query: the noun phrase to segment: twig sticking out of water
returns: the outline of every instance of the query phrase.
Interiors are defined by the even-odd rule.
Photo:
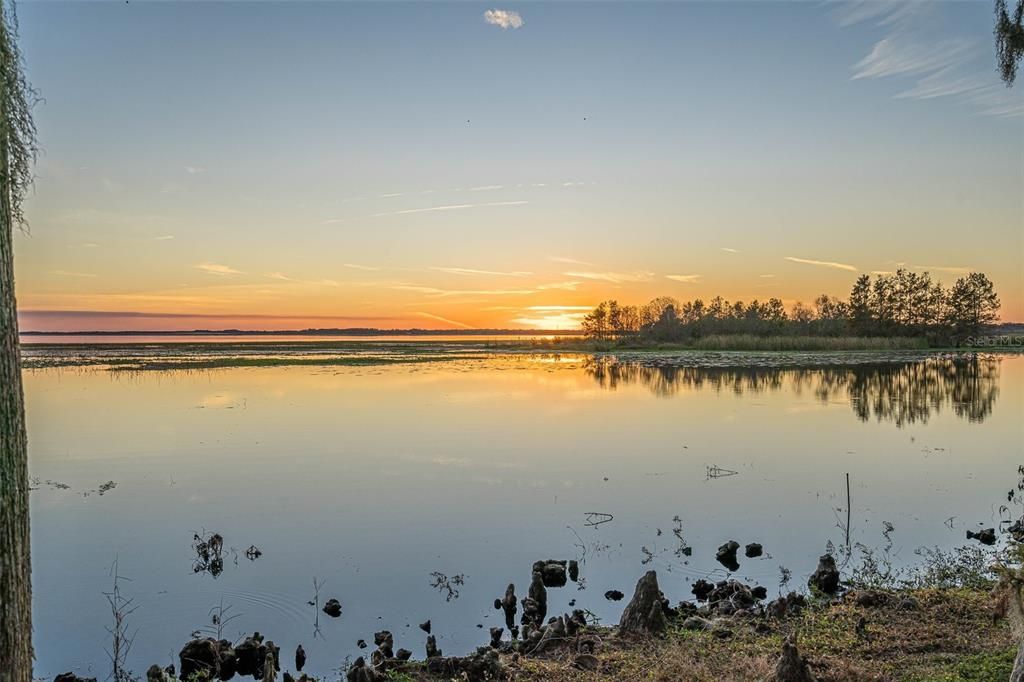
[[[128,618],[138,607],[133,605],[133,599],[124,598],[120,592],[120,581],[125,580],[130,581],[128,577],[120,576],[118,568],[118,561],[116,557],[109,571],[114,581],[111,592],[104,593],[110,607],[113,624],[106,628],[112,639],[111,648],[106,651],[113,670],[108,678],[118,682],[133,682],[134,678],[126,664],[127,659],[135,638],[137,631],[129,635],[127,622]]]
[[[442,593],[446,593],[446,602],[450,602],[459,597],[459,592],[458,587],[464,585],[465,581],[465,574],[457,574],[450,577],[440,572],[435,571],[431,573],[431,586]]]
[[[610,522],[615,518],[612,514],[596,512],[586,512],[584,525],[590,527],[596,527],[606,523]]]
[[[223,639],[223,631],[225,626],[232,621],[240,617],[243,614],[231,614],[232,605],[224,606],[223,601],[223,597],[221,597],[219,605],[210,609],[209,613],[211,624],[204,630],[213,636],[219,641]]]
[[[322,637],[319,624],[319,616],[320,610],[319,597],[320,591],[327,581],[313,577],[314,596],[314,600],[309,602],[310,605],[314,607],[315,618],[314,621],[314,629],[313,636],[315,640],[318,637]]]
[[[723,468],[716,465],[706,467],[706,480],[709,480],[736,475],[740,472],[737,471]]]

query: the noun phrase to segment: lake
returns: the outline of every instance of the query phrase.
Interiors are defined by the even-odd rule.
[[[193,631],[210,627],[212,607],[230,608],[223,635],[230,640],[257,629],[279,644],[286,661],[300,642],[309,656],[307,670],[325,675],[362,653],[356,642],[384,628],[421,659],[425,636],[416,625],[429,618],[445,654],[462,654],[487,641],[487,628],[504,621],[492,603],[511,581],[524,597],[534,560],[579,559],[581,580],[549,591],[549,613],[568,612],[570,599],[606,622],[616,621],[625,603],[605,600],[607,589],[631,593],[640,574],[654,567],[670,600],[689,599],[692,580],[727,575],[714,558],[716,547],[730,539],[764,544],[765,557],[740,560],[739,578],[780,590],[780,565],[792,570],[791,588],[802,587],[828,543],[844,543],[847,472],[851,480],[852,541],[880,548],[886,523],[893,524],[891,552],[898,564],[914,563],[916,547],[964,545],[966,529],[996,526],[1024,455],[1024,358],[1019,355],[907,356],[797,356],[798,361],[772,361],[768,354],[693,354],[699,361],[654,355],[630,357],[630,362],[572,354],[466,352],[410,362],[247,367],[194,371],[108,371],[109,351],[74,351],[78,362],[50,362],[58,351],[28,351],[25,379],[30,446],[37,676],[70,670],[105,677],[111,564],[117,559],[123,596],[134,599],[129,631],[137,633],[129,661],[138,674],[152,663],[169,664]],[[225,548],[222,568],[196,564],[194,534],[222,534]],[[312,607],[314,577],[323,583],[318,599],[338,598],[344,613],[334,620]],[[458,595],[431,585],[443,573]],[[262,555],[246,558],[251,545]]]

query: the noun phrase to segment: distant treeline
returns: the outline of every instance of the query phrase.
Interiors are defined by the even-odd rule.
[[[682,302],[670,297],[659,297],[642,306],[621,305],[615,300],[604,301],[585,317],[581,328],[589,338],[603,339],[627,337],[660,342],[686,342],[712,335],[742,334],[760,336],[787,335],[802,336],[915,337],[928,339],[929,343],[958,345],[997,320],[1000,302],[991,282],[983,273],[972,273],[958,280],[947,290],[926,272],[918,273],[901,269],[894,273],[875,276],[862,275],[856,281],[847,300],[821,294],[810,306],[797,302],[788,311],[780,299],[729,302],[718,296],[706,302],[700,299]]]

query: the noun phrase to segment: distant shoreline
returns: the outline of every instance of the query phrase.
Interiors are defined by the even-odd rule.
[[[340,329],[315,329],[274,331],[270,330],[254,330],[250,331],[233,329],[213,330],[169,330],[155,331],[135,330],[113,331],[94,330],[80,331],[44,331],[32,330],[19,332],[19,336],[322,336],[326,337],[339,336],[554,336],[583,336],[583,331],[578,329],[568,330],[498,329],[384,329],[362,328],[342,328]]]

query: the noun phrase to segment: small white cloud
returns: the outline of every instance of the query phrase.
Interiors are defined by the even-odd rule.
[[[426,312],[415,313],[421,317],[434,320],[439,321],[466,329],[472,329],[472,326],[464,323],[453,320],[437,315]]]
[[[562,274],[571,277],[578,277],[593,280],[604,281],[617,284],[627,282],[641,282],[650,281],[653,277],[655,273],[642,271],[630,273],[610,272],[580,272],[567,272]]]
[[[319,224],[325,225],[340,224],[346,222],[345,219],[337,218],[333,218],[329,219],[326,219]]]
[[[561,263],[579,265],[592,266],[593,263],[584,261],[569,257],[552,255],[548,255],[548,260]]]
[[[512,271],[508,272],[484,270],[468,268],[454,267],[432,267],[429,269],[450,274],[463,275],[467,276],[472,275],[480,275],[499,276],[522,277],[534,274],[532,272],[522,271]]]
[[[683,275],[679,274],[673,275],[666,275],[666,278],[677,282],[686,283],[697,283],[702,275],[696,274],[687,274]]]
[[[185,166],[185,170],[188,174],[192,175],[204,173],[206,170],[205,168],[196,166]]]
[[[290,282],[296,281],[293,278],[289,277],[283,273],[279,272],[273,272],[269,273],[266,273],[266,277],[283,281]]]
[[[215,275],[222,276],[241,274],[243,274],[238,270],[226,265],[208,262],[205,262],[194,265],[195,268],[204,272]]]
[[[842,263],[809,259],[799,258],[786,255],[785,260],[793,262],[817,266],[857,272],[858,269],[852,265]]]
[[[94,278],[98,275],[91,273],[75,272],[71,271],[59,270],[50,271],[50,274],[58,276],[72,277],[85,278]]]
[[[153,238],[154,241],[166,241],[175,239],[175,235],[162,235]]]
[[[721,247],[721,250],[728,253],[739,253],[740,251],[736,249],[727,247]]]
[[[498,9],[491,9],[484,12],[484,19],[486,23],[497,26],[503,29],[517,29],[523,26],[524,21],[517,11]]]
[[[375,267],[362,265],[350,263],[344,263],[343,266],[347,268],[365,271],[379,271],[381,268]]]
[[[759,277],[762,278],[773,278],[777,275],[773,274],[760,274]]]

